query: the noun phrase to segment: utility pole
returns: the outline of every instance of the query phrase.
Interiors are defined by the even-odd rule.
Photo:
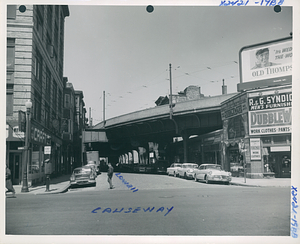
[[[173,111],[172,96],[172,83],[171,68],[171,64],[169,64],[170,80],[170,93],[169,100],[170,114],[170,118],[171,120],[173,115]]]
[[[89,107],[89,126],[92,127],[92,123],[91,114],[91,107]]]
[[[103,118],[104,128],[105,126],[105,91],[103,91]]]

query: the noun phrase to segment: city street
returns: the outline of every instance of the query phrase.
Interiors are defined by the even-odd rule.
[[[126,187],[122,181],[114,175],[113,182],[116,188],[109,191],[105,172],[97,177],[97,186],[71,189],[67,193],[48,195],[19,194],[16,198],[6,198],[6,234],[19,235],[200,235],[267,236],[288,236],[290,232],[290,189],[286,187],[249,187],[215,184],[206,184],[163,175],[150,175],[122,173],[123,178],[139,191],[134,191]]]

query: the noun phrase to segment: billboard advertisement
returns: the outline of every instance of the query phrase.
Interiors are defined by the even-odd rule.
[[[291,88],[286,88],[288,89],[276,90],[277,91],[272,90],[261,92],[249,93],[248,100],[249,114],[248,118],[249,124],[249,135],[266,135],[270,134],[291,133],[292,131],[292,93]]]
[[[292,58],[293,54],[292,39],[290,38],[287,38],[275,41],[251,46],[245,47],[240,50],[240,84],[238,84],[238,92],[244,89],[255,88],[279,85],[291,83],[292,71]]]

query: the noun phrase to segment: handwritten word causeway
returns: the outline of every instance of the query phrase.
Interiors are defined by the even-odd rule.
[[[121,180],[122,180],[122,181],[128,188],[132,188],[129,190],[133,190],[133,192],[135,192],[139,190],[137,189],[131,185],[130,186],[129,182],[126,182],[122,175],[119,175],[122,173],[118,173],[114,174]]]
[[[144,213],[146,212],[150,212],[151,213],[153,211],[154,213],[162,212],[163,213],[165,209],[166,211],[164,215],[165,216],[170,213],[174,206],[170,207],[172,208],[167,208],[161,207],[154,211],[155,207],[150,208],[149,206],[147,209],[139,207],[133,208],[129,208],[124,211],[123,212],[124,208],[121,208],[120,211],[117,207],[113,212],[113,209],[111,208],[105,208],[101,211],[99,211],[100,210],[103,208],[99,207],[91,211],[91,213],[100,213],[100,212],[105,213],[126,213],[124,214],[131,213],[137,213],[140,211],[142,212],[143,209]]]
[[[296,209],[298,208],[297,201],[297,187],[292,186],[292,203],[292,210],[291,227],[291,234],[293,238],[298,238],[298,225],[296,217],[297,217],[297,211]]]
[[[247,6],[247,5],[249,2],[250,1],[250,5],[252,3],[256,5],[265,6],[269,6],[282,5],[284,2],[284,0],[252,0],[252,1],[248,0],[231,0],[233,1],[227,0],[221,0],[221,2],[219,6]]]

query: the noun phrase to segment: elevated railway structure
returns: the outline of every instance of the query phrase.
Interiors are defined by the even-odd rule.
[[[173,104],[172,111],[168,104],[134,112],[109,119],[98,124],[93,127],[86,130],[83,137],[83,141],[87,150],[98,150],[100,157],[109,157],[110,161],[118,162],[120,157],[126,155],[126,161],[135,161],[128,156],[128,152],[137,151],[139,155],[138,158],[140,164],[143,160],[140,148],[144,148],[148,156],[150,151],[155,151],[156,147],[149,148],[149,142],[160,147],[165,149],[168,145],[172,144],[175,138],[182,138],[183,142],[183,162],[187,162],[188,139],[192,136],[205,134],[222,128],[221,111],[221,103],[237,94],[237,93],[223,95],[203,98],[195,100],[191,100]],[[170,153],[166,152],[164,157],[171,161]],[[171,117],[170,112],[173,112]]]

